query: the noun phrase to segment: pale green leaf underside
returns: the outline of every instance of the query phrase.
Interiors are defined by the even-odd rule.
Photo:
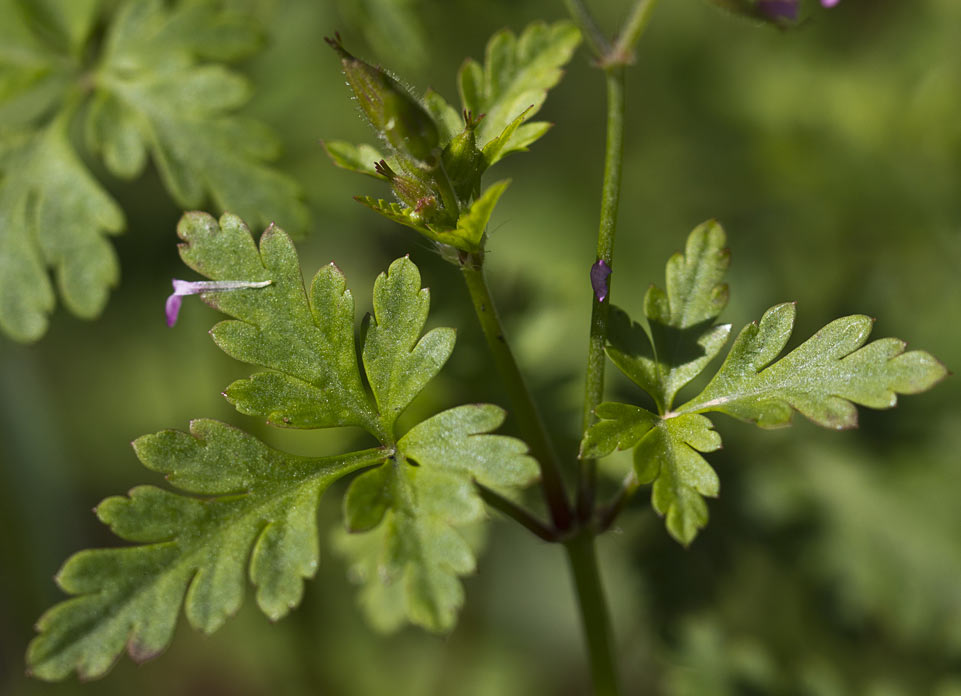
[[[307,214],[297,183],[264,164],[279,154],[279,143],[264,125],[231,114],[251,96],[248,84],[238,75],[218,65],[200,65],[196,59],[216,51],[222,32],[215,31],[220,17],[206,3],[188,4],[171,12],[158,0],[127,4],[119,13],[108,34],[103,60],[98,72],[95,106],[89,113],[87,132],[92,146],[103,152],[105,163],[117,176],[130,177],[140,173],[150,151],[169,192],[185,209],[201,207],[208,194],[221,210],[231,210],[246,219],[267,224],[276,222],[298,232],[305,226]],[[249,45],[228,45],[224,50],[229,54],[242,54],[260,43],[256,34],[250,31],[241,35]],[[214,37],[206,37],[204,28],[213,26]]]
[[[18,341],[37,340],[46,331],[55,296],[47,270],[52,268],[59,293],[68,309],[79,316],[89,319],[99,314],[106,302],[109,288],[117,282],[119,272],[116,256],[105,236],[122,231],[124,216],[113,200],[90,175],[68,141],[66,120],[59,119],[41,131],[28,134],[0,149],[0,225],[0,329]]]
[[[922,351],[905,351],[905,342],[895,338],[880,339],[865,345],[874,321],[861,314],[836,319],[781,359],[775,360],[784,348],[793,330],[796,310],[794,304],[786,303],[770,308],[758,323],[749,325],[742,330],[717,374],[699,395],[676,410],[680,413],[719,411],[767,428],[787,424],[794,409],[821,426],[839,429],[855,427],[857,423],[857,404],[879,409],[896,406],[898,393],[912,394],[927,390],[947,374],[946,368],[929,353]]]
[[[478,128],[477,141],[481,148],[501,134],[519,114],[526,111],[528,117],[534,116],[546,100],[546,92],[560,80],[563,66],[569,61],[580,40],[580,34],[574,25],[567,21],[549,25],[538,23],[530,24],[519,37],[507,30],[496,33],[488,42],[484,67],[469,58],[462,67],[458,77],[460,93],[464,109],[485,116]],[[532,130],[522,134],[516,133],[503,149],[504,153],[523,148],[532,141]]]
[[[75,670],[80,678],[94,678],[105,673],[124,649],[138,662],[164,651],[171,639],[181,605],[191,625],[209,634],[218,629],[242,604],[247,578],[255,585],[258,606],[273,619],[279,619],[300,602],[304,579],[314,575],[318,561],[316,511],[320,495],[335,479],[384,459],[384,450],[377,449],[325,458],[302,458],[273,450],[247,434],[214,420],[192,421],[189,434],[170,430],[140,438],[133,444],[145,466],[168,475],[169,481],[180,490],[206,497],[188,497],[150,486],[135,487],[127,497],[107,498],[97,509],[98,516],[121,538],[144,545],[83,551],[70,558],[56,577],[60,586],[74,597],[52,608],[37,622],[40,633],[29,646],[27,658],[32,673],[44,679],[60,679]]]
[[[467,405],[445,411],[413,427],[398,443],[398,455],[377,469],[367,472],[353,481],[345,499],[345,517],[350,529],[364,532],[339,539],[338,546],[350,558],[355,578],[362,584],[361,599],[375,625],[384,630],[395,629],[406,620],[438,633],[452,629],[464,593],[457,576],[472,572],[476,564],[472,550],[458,529],[483,519],[483,505],[473,481],[496,489],[528,485],[537,475],[537,465],[526,453],[526,444],[514,438],[488,434],[502,423],[505,413],[492,405]]]
[[[729,265],[729,252],[725,249],[726,237],[720,225],[713,220],[696,227],[689,235],[684,252],[671,256],[666,267],[666,291],[652,285],[645,295],[644,308],[649,328],[649,335],[638,323],[632,323],[624,312],[616,308],[612,313],[608,355],[621,370],[653,397],[662,413],[669,410],[678,391],[706,368],[727,341],[731,325],[714,325],[714,321],[728,302],[728,287],[721,281]]]

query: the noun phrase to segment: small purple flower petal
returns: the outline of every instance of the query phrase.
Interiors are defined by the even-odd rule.
[[[166,318],[168,327],[173,327],[177,320],[182,301],[182,297],[176,294],[172,294],[167,298],[165,306]]]
[[[594,263],[591,268],[590,273],[591,284],[596,298],[599,302],[603,302],[608,295],[609,290],[608,279],[612,271],[609,265],[602,259]]]
[[[821,0],[822,7],[829,8],[836,6],[839,2],[839,0]]]
[[[270,285],[273,281],[269,280],[263,281],[238,281],[234,280],[216,281],[187,281],[173,278],[172,283],[174,291],[166,300],[165,308],[167,324],[171,328],[176,322],[182,302],[182,296],[211,292],[223,292],[241,289],[260,288]]]
[[[758,0],[757,9],[769,19],[776,20],[785,20],[794,21],[798,18],[799,0]],[[823,3],[831,0],[822,0]]]

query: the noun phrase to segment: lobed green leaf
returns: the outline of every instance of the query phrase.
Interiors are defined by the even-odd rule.
[[[426,322],[430,303],[429,289],[420,287],[421,278],[418,269],[406,256],[392,263],[387,273],[379,275],[375,282],[373,299],[374,315],[367,327],[363,348],[363,361],[367,377],[379,410],[383,431],[392,432],[397,418],[431,379],[435,377],[450,356],[455,342],[455,331],[448,328],[433,329],[421,338],[421,333]]]
[[[92,147],[103,152],[105,162],[114,175],[131,178],[141,172],[146,160],[143,152],[150,151],[167,188],[178,204],[186,208],[200,207],[209,194],[220,209],[237,211],[244,218],[268,223],[276,221],[298,231],[305,226],[307,213],[297,184],[264,164],[279,155],[279,144],[273,134],[260,123],[231,114],[249,99],[250,91],[245,79],[219,65],[199,65],[198,58],[228,59],[243,56],[261,45],[259,33],[236,15],[218,12],[211,3],[187,3],[169,11],[160,0],[145,0],[122,7],[107,36],[103,58],[96,77],[95,108],[88,113],[87,134]]]
[[[272,281],[268,287],[202,295],[205,302],[236,319],[218,323],[210,333],[219,347],[236,359],[275,370],[277,374],[258,374],[231,384],[224,393],[241,413],[266,416],[274,424],[303,428],[355,425],[380,434],[378,414],[363,386],[355,352],[353,325],[353,298],[339,269],[331,263],[317,272],[306,294],[297,255],[290,238],[280,229],[270,226],[261,238],[259,250],[242,219],[226,213],[219,222],[205,213],[186,213],[178,226],[178,235],[186,242],[180,249],[185,264],[212,280]]]
[[[381,467],[361,475],[353,481],[345,499],[345,518],[350,529],[365,532],[340,539],[339,548],[350,558],[354,576],[362,584],[361,599],[376,626],[386,631],[398,628],[405,619],[432,631],[443,632],[453,627],[464,593],[457,576],[472,572],[476,564],[472,550],[459,530],[484,518],[484,506],[473,482],[500,489],[528,485],[537,477],[537,464],[526,454],[527,446],[515,438],[488,434],[502,423],[505,413],[492,405],[467,405],[447,410],[417,425],[399,440],[397,455]],[[382,617],[377,614],[392,605]]]
[[[634,454],[635,472],[639,483],[653,483],[652,502],[655,510],[665,518],[668,532],[682,544],[688,545],[708,522],[708,508],[702,496],[717,497],[720,485],[717,475],[700,453],[713,451],[720,448],[721,440],[706,417],[694,414],[687,414],[660,421],[645,434],[638,444]]]
[[[149,486],[134,488],[127,497],[107,498],[97,509],[97,515],[121,537],[144,545],[83,551],[69,559],[57,576],[59,586],[74,597],[50,609],[37,623],[40,633],[29,646],[27,658],[32,674],[45,679],[62,679],[74,669],[81,678],[95,678],[105,673],[124,649],[138,662],[156,656],[169,645],[181,606],[192,626],[211,634],[242,604],[246,577],[255,585],[258,606],[272,619],[279,619],[300,602],[304,579],[314,575],[318,560],[316,511],[320,496],[335,479],[383,460],[385,451],[378,449],[325,458],[298,457],[273,450],[251,436],[215,420],[192,421],[189,433],[166,431],[138,439],[134,444],[138,456],[147,467],[167,474],[171,483],[182,491],[208,496],[203,498],[184,496]]]
[[[458,75],[459,89],[464,110],[486,115],[478,128],[477,141],[482,148],[503,133],[519,115],[526,114],[525,119],[534,116],[544,103],[547,91],[560,81],[563,66],[569,61],[580,41],[580,33],[572,23],[563,21],[549,26],[543,23],[533,23],[518,37],[508,30],[499,31],[487,44],[484,67],[471,59],[466,60]],[[501,148],[501,155],[525,147],[533,141],[534,130],[529,130],[521,136],[516,132]],[[543,127],[537,137],[547,131]]]
[[[45,333],[54,303],[54,294],[46,268],[53,268],[59,292],[69,310],[84,318],[96,317],[106,303],[108,291],[118,280],[119,272],[116,256],[105,236],[121,232],[125,217],[113,200],[90,175],[69,142],[67,119],[57,119],[43,130],[27,133],[0,146],[0,171],[8,172],[0,182],[0,329],[20,342],[36,340]]]
[[[821,426],[838,429],[857,426],[857,404],[879,409],[895,407],[898,393],[913,394],[926,390],[946,376],[948,370],[936,359],[925,351],[905,351],[906,343],[896,338],[880,339],[865,345],[874,322],[863,314],[836,319],[781,359],[777,361],[793,330],[796,312],[794,304],[786,303],[770,308],[758,323],[751,324],[742,330],[717,374],[699,395],[678,409],[682,413],[719,411],[766,428],[789,424],[794,409]]]
[[[716,221],[709,221],[695,228],[689,235],[684,254],[678,253],[669,259],[666,269],[666,291],[652,285],[645,294],[644,309],[650,330],[649,336],[640,325],[632,322],[621,309],[612,310],[608,355],[623,372],[654,398],[661,413],[669,410],[678,391],[706,368],[726,342],[730,332],[730,325],[714,325],[714,321],[727,304],[729,294],[727,285],[721,282],[729,264],[729,253],[725,247],[726,239],[723,229]]]

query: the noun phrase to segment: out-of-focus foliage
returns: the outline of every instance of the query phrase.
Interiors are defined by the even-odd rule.
[[[0,2],[0,330],[17,341],[34,341],[44,334],[56,300],[49,275],[52,270],[65,306],[76,315],[87,319],[99,315],[120,275],[116,255],[104,236],[120,233],[126,225],[121,206],[87,168],[71,130],[82,122],[89,151],[100,155],[110,174],[125,180],[143,173],[150,155],[167,190],[179,206],[192,209],[209,203],[266,224],[275,220],[299,231],[307,222],[298,184],[264,163],[279,156],[280,143],[266,125],[234,113],[251,98],[248,80],[215,61],[234,61],[252,54],[261,44],[261,34],[249,16],[230,11],[213,0],[133,0],[114,5],[102,13],[100,0],[46,0],[37,3],[4,0]]]
[[[862,313],[877,318],[876,334],[904,336],[959,371],[961,332],[954,318],[961,303],[961,89],[961,5],[954,0],[844,0],[832,11],[817,11],[795,32],[759,27],[697,0],[659,3],[628,74],[626,163],[611,299],[639,317],[645,288],[696,223],[714,216],[724,224],[735,261],[726,321],[745,326],[775,302],[798,300],[796,345],[834,317]],[[956,625],[959,522],[961,389],[951,376],[936,389],[885,412],[861,411],[859,429],[839,434],[799,421],[793,428],[762,433],[725,418],[716,423],[726,446],[708,456],[724,484],[711,506],[712,523],[686,551],[668,537],[646,500],[638,500],[603,543],[603,568],[629,693],[685,694],[706,683],[718,692],[856,696],[888,694],[957,696],[961,686]],[[91,684],[42,684],[23,677],[23,655],[37,615],[60,596],[51,579],[64,557],[81,548],[113,544],[88,510],[103,497],[147,481],[127,443],[141,434],[202,415],[251,428],[216,391],[246,374],[204,335],[215,316],[196,303],[186,308],[176,329],[166,329],[162,307],[172,276],[181,274],[173,230],[180,214],[150,167],[132,183],[102,179],[123,207],[131,234],[115,238],[123,282],[97,323],[57,315],[47,339],[34,347],[0,344],[0,521],[8,531],[0,542],[0,694],[13,695],[90,693]],[[456,630],[441,640],[416,630],[385,637],[368,630],[326,538],[321,538],[321,563],[298,611],[273,625],[251,603],[212,638],[183,627],[162,659],[137,667],[125,660],[92,688],[99,694],[344,694],[580,695],[586,691],[583,648],[561,554],[506,524],[496,524]],[[468,55],[480,56],[494,31],[564,18],[558,0],[422,3],[416,19],[434,44],[420,71],[395,62],[383,45],[363,45],[364,28],[350,23],[332,0],[230,0],[231,9],[255,14],[266,48],[240,65],[254,87],[244,115],[264,121],[280,133],[285,153],[278,167],[303,184],[314,222],[311,237],[297,245],[306,269],[335,260],[354,281],[359,306],[370,306],[362,280],[409,251],[432,291],[432,321],[458,329],[458,346],[447,366],[409,410],[412,423],[465,400],[504,403],[456,273],[415,236],[357,206],[350,196],[377,193],[382,183],[347,176],[331,164],[317,141],[334,137],[361,143],[370,136],[321,37],[338,30],[358,53],[395,67],[416,88],[455,94],[454,70]],[[598,73],[579,52],[540,113],[556,126],[523,158],[505,158],[497,175],[514,179],[491,221],[487,266],[513,340],[568,454],[576,449],[600,184],[604,94]],[[317,433],[261,429],[254,433],[269,445],[303,455],[324,456],[367,446],[344,428]],[[331,490],[320,507],[322,524],[334,526],[342,513]],[[608,397],[631,401],[638,388],[614,377]],[[603,21],[621,13],[626,3],[590,2]],[[619,479],[631,464],[612,456],[604,468]]]

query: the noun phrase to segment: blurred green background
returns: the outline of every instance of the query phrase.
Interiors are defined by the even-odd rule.
[[[629,75],[625,172],[613,289],[615,302],[637,313],[648,281],[663,282],[663,264],[693,226],[712,216],[724,223],[732,250],[731,303],[723,318],[740,327],[779,301],[798,300],[797,343],[835,316],[862,312],[878,318],[874,336],[898,335],[958,370],[961,354],[961,1],[845,0],[787,33],[741,21],[699,0],[661,2]],[[226,358],[205,334],[218,315],[189,300],[175,329],[164,326],[162,308],[171,277],[184,277],[173,233],[179,214],[153,172],[130,184],[97,171],[128,214],[128,231],[116,241],[124,276],[101,319],[87,323],[58,310],[48,335],[35,345],[0,344],[0,694],[403,695],[572,695],[588,693],[584,655],[563,555],[502,520],[495,521],[477,576],[466,580],[467,603],[456,631],[440,638],[411,629],[390,637],[377,636],[363,622],[340,559],[328,551],[300,609],[275,626],[250,606],[209,639],[183,624],[167,654],[139,668],[124,657],[106,680],[44,684],[24,678],[22,656],[36,617],[62,596],[50,580],[62,561],[77,549],[114,543],[89,510],[104,497],[159,478],[140,467],[128,444],[133,438],[204,416],[235,423],[293,452],[333,452],[349,443],[349,433],[281,433],[237,414],[218,393],[249,369]],[[863,412],[857,432],[826,432],[800,420],[790,429],[766,433],[718,416],[725,449],[708,457],[722,479],[722,496],[710,503],[711,523],[688,551],[669,539],[643,491],[601,547],[627,694],[678,695],[957,696],[961,691],[961,386],[951,377],[926,396],[905,397],[896,411]],[[457,66],[466,55],[481,56],[487,37],[499,28],[565,17],[560,0],[237,0],[227,3],[255,14],[269,39],[266,49],[240,66],[256,86],[247,112],[271,124],[286,142],[281,168],[303,183],[313,214],[311,231],[299,244],[306,274],[334,258],[346,273],[363,314],[374,276],[398,256],[409,252],[433,290],[433,324],[458,327],[458,349],[418,412],[484,399],[504,404],[459,277],[422,239],[354,204],[352,194],[387,194],[375,182],[334,169],[319,146],[320,138],[371,141],[323,37],[338,29],[356,53],[390,67],[419,92],[430,85],[453,101]],[[512,338],[569,456],[577,435],[603,147],[603,84],[582,48],[542,113],[557,126],[527,154],[511,156],[494,176],[514,178],[492,224],[488,270]],[[598,0],[591,4],[611,32],[627,0]],[[330,491],[320,517],[328,530],[339,522],[338,491]],[[640,392],[612,374],[609,394],[629,401]],[[604,464],[613,482],[628,465],[623,459]]]

